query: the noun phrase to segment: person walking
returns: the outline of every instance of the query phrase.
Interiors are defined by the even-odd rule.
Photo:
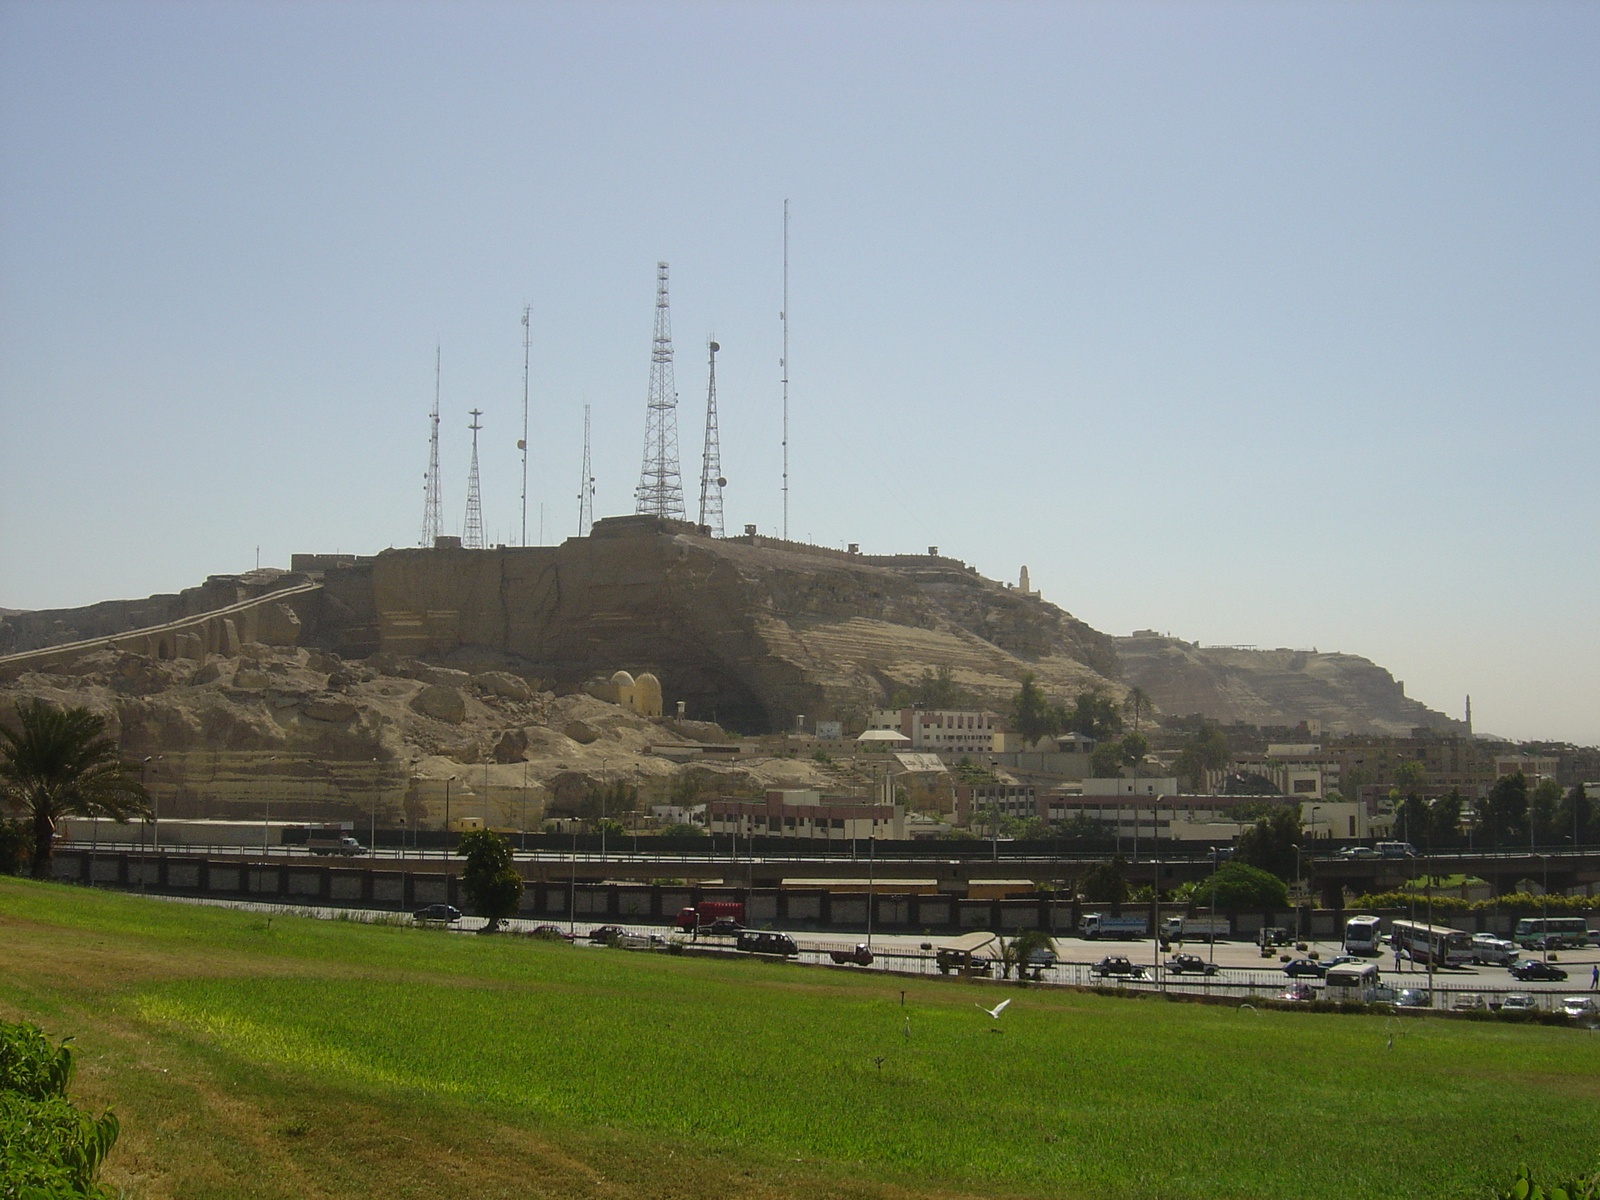
[[[1592,968],[1591,975],[1591,990],[1600,990],[1600,963],[1596,963]]]

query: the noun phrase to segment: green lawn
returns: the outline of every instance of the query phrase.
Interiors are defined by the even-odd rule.
[[[605,1161],[633,1163],[639,1184],[621,1194],[901,1195],[1006,1194],[1072,1197],[1477,1197],[1508,1181],[1519,1159],[1550,1175],[1592,1169],[1600,1152],[1600,1035],[1559,1028],[1267,1011],[849,973],[747,961],[725,962],[279,917],[274,918],[17,882],[0,882],[0,954],[19,963],[0,977],[0,1010],[38,1019],[54,1033],[80,1032],[108,1064],[95,1083],[134,1135],[148,1083],[128,1063],[157,1055],[194,1093],[272,1108],[283,1134],[233,1152],[206,1123],[212,1100],[147,1102],[215,1159],[306,1172],[326,1194],[345,1194],[321,1133],[340,1111],[359,1112],[377,1129],[435,1120],[445,1130],[489,1129],[567,1153],[587,1189]],[[208,1184],[183,1190],[181,1171],[149,1195],[293,1195],[275,1180],[209,1168]],[[998,1023],[976,1009],[1012,998]]]

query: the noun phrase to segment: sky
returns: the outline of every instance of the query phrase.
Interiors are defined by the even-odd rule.
[[[475,407],[488,540],[520,542],[524,305],[529,311],[529,544],[576,534],[584,405],[591,406],[598,515],[633,512],[646,419],[656,262],[669,261],[683,490],[697,508],[708,339],[715,335],[726,523],[782,533],[783,210],[789,204],[790,537],[877,553],[941,550],[1001,579],[1026,566],[1046,598],[1112,635],[1147,627],[1206,644],[1314,647],[1370,656],[1428,705],[1458,716],[1469,692],[1477,731],[1600,744],[1600,7],[1591,3],[314,3],[0,3],[0,607],[46,609],[170,591],[309,551],[369,552],[418,544],[438,351],[445,528],[461,532]]]

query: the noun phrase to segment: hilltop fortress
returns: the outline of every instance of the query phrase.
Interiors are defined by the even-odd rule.
[[[1388,673],[1355,655],[1207,650],[1181,641],[1112,639],[1029,590],[986,579],[961,561],[937,554],[874,556],[748,535],[714,540],[692,524],[650,515],[599,520],[590,534],[555,546],[464,549],[451,537],[428,549],[390,549],[371,557],[295,554],[290,569],[219,577],[175,595],[5,616],[0,630],[0,684],[33,674],[71,673],[70,662],[111,648],[155,660],[237,656],[245,645],[294,646],[358,660],[416,660],[471,672],[508,671],[563,693],[612,676],[621,666],[659,678],[667,710],[749,734],[793,728],[797,718],[826,719],[879,706],[894,692],[941,668],[970,701],[1003,711],[1027,670],[1058,698],[1100,686],[1119,698],[1137,684],[1166,712],[1291,724],[1312,718],[1328,731],[1406,732],[1414,726],[1453,724],[1408,697]]]

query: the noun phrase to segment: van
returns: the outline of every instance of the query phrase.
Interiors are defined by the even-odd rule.
[[[743,952],[789,958],[798,956],[799,952],[797,945],[789,935],[764,931],[744,930],[737,935],[736,950]]]
[[[1376,848],[1382,858],[1393,859],[1416,858],[1418,853],[1410,842],[1385,841],[1377,843]]]
[[[1379,975],[1377,967],[1369,962],[1352,962],[1330,967],[1324,977],[1323,998],[1330,1001],[1352,1002],[1365,1004],[1374,1002],[1377,998]]]

